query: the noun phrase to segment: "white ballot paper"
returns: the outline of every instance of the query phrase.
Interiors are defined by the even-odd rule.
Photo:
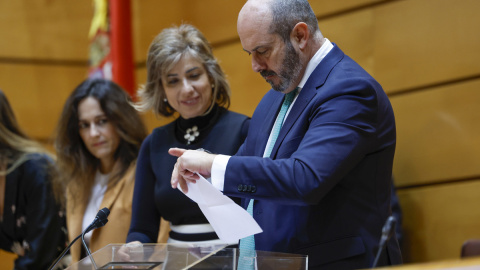
[[[200,174],[200,179],[194,183],[187,182],[188,191],[185,195],[197,203],[205,216],[213,228],[220,239],[226,243],[236,243],[239,239],[262,232],[262,230],[258,224],[248,212],[228,197],[214,187],[203,177]],[[178,188],[183,192],[179,184]]]

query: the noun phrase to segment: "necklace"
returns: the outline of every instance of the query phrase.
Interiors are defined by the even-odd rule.
[[[190,145],[198,136],[199,138],[200,133],[197,126],[196,125],[191,128],[188,128],[185,133],[184,137],[187,141],[187,145]]]
[[[215,105],[211,112],[208,115],[195,117],[196,118],[185,119],[181,117],[177,118],[175,125],[175,136],[178,141],[186,144],[187,145],[191,145],[196,144],[207,136],[219,118],[219,117],[226,109],[219,107]]]

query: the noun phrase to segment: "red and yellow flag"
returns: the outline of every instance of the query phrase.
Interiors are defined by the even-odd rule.
[[[131,14],[131,5],[130,0],[93,0],[94,8],[94,14],[89,32],[90,44],[90,60],[89,77],[111,79],[121,86],[132,96],[134,96],[135,86],[132,39]]]

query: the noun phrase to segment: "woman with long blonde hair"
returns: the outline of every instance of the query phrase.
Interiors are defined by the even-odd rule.
[[[0,89],[0,248],[18,255],[14,263],[14,269],[46,269],[65,247],[66,243],[66,234],[64,214],[59,205],[54,199],[51,186],[51,179],[55,171],[53,159],[41,145],[31,139],[20,129],[12,109],[4,93]]]

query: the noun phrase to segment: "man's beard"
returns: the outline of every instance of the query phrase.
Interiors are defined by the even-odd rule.
[[[266,80],[272,87],[276,91],[282,92],[288,89],[291,85],[294,80],[298,79],[301,69],[301,65],[298,53],[294,49],[290,41],[287,41],[286,43],[284,59],[282,65],[282,67],[279,74],[271,70],[263,70],[260,72],[261,76],[265,78],[268,76],[274,75],[278,76],[280,80],[280,84],[276,84],[271,80]]]

